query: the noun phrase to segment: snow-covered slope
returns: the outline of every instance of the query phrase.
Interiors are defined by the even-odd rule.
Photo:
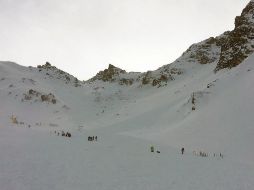
[[[27,68],[11,62],[0,62],[0,190],[19,189],[106,189],[110,190],[131,189],[186,189],[190,190],[209,189],[224,189],[228,190],[237,189],[254,189],[254,154],[252,150],[254,130],[253,124],[254,100],[253,96],[254,92],[253,84],[254,78],[254,57],[252,43],[252,15],[254,8],[252,0],[244,10],[241,16],[236,19],[236,28],[232,31],[215,38],[210,38],[192,46],[172,64],[163,66],[154,71],[143,73],[129,73],[112,65],[87,82],[83,82],[47,63],[36,68],[32,67]],[[60,135],[62,131],[72,133],[71,139]],[[98,136],[98,141],[91,142],[87,140],[88,136]],[[150,153],[150,146],[154,146],[159,153]],[[186,152],[181,156],[180,151],[183,146]],[[242,50],[241,57],[239,53],[238,49]]]
[[[253,93],[252,82],[254,78],[254,54],[239,66],[230,70],[213,73],[215,64],[203,65],[189,63],[188,73],[163,88],[128,86],[122,86],[115,83],[109,83],[101,82],[75,87],[57,79],[45,79],[36,73],[36,68],[26,68],[10,63],[1,63],[1,91],[0,162],[0,185],[2,190],[17,189],[105,189],[109,190],[120,189],[220,189],[252,189],[254,172],[254,157],[252,149],[254,128],[253,123]],[[23,94],[31,89],[47,94],[51,92],[56,97],[56,103],[43,102],[37,97],[22,102]],[[72,138],[58,136],[54,131],[71,131]],[[10,119],[11,114],[15,115],[18,121],[23,123],[13,124]],[[87,136],[98,136],[98,141],[91,142],[87,141]],[[201,151],[208,153],[208,158],[195,155]],[[152,144],[159,153],[151,153],[149,148]],[[185,147],[185,152],[182,156],[180,151],[181,147]],[[223,158],[218,155],[222,152]]]

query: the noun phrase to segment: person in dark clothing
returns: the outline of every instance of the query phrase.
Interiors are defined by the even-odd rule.
[[[184,154],[184,148],[182,148],[181,151],[182,154]]]
[[[152,145],[150,148],[151,152],[154,152],[154,147]]]

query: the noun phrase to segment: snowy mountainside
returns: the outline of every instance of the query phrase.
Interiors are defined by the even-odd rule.
[[[173,80],[170,84],[159,89],[148,86],[139,86],[135,85],[125,86],[114,83],[100,81],[84,84],[78,88],[72,85],[67,85],[58,79],[45,78],[33,68],[27,68],[11,63],[1,63],[1,106],[4,110],[1,115],[2,121],[7,126],[11,125],[23,127],[27,126],[58,130],[67,129],[75,131],[81,127],[87,130],[104,131],[140,138],[176,147],[183,145],[191,149],[204,148],[213,151],[230,151],[230,145],[240,141],[230,141],[233,133],[237,138],[241,138],[239,130],[241,129],[243,133],[251,134],[253,129],[246,124],[252,123],[252,117],[246,113],[251,113],[251,89],[247,81],[252,81],[253,63],[254,58],[251,56],[239,66],[231,70],[227,70],[214,74],[213,70],[216,63],[206,64],[197,64],[193,62],[178,62],[179,68],[187,70],[177,80]],[[12,124],[11,116],[16,116],[19,124]],[[246,160],[252,164],[252,156]],[[222,150],[218,143],[226,146]],[[50,97],[43,100],[42,95]],[[238,96],[231,96],[234,92]],[[243,127],[241,122],[246,123]],[[199,139],[206,139],[205,142]],[[52,103],[52,99],[57,100]],[[245,146],[249,143],[249,138]]]
[[[173,63],[145,73],[133,72],[127,72],[112,65],[86,82],[82,82],[73,76],[47,63],[36,68],[32,67],[24,67],[12,62],[0,62],[0,189],[6,190],[13,189],[25,190],[30,189],[97,189],[104,190],[135,189],[139,190],[148,189],[155,190],[178,189],[199,190],[203,189],[248,190],[254,188],[254,155],[252,150],[254,130],[253,124],[254,100],[253,96],[254,92],[253,84],[254,76],[254,57],[252,44],[254,0],[250,2],[240,16],[236,18],[236,25],[234,30],[192,45],[186,52]],[[70,139],[56,134],[63,131],[69,131],[72,135]],[[88,136],[98,136],[98,142],[87,142]],[[150,146],[155,146],[156,152],[150,153]],[[185,147],[185,153],[181,156],[180,149]]]
[[[135,137],[140,133],[147,133],[147,136],[142,136],[145,138],[162,135],[161,141],[171,145],[175,144],[173,140],[167,141],[163,139],[174,134],[171,130],[176,131],[180,130],[182,125],[187,126],[185,122],[190,120],[195,116],[198,118],[209,117],[203,115],[215,109],[212,105],[216,104],[216,97],[224,93],[226,89],[237,84],[230,82],[222,88],[217,87],[233,70],[224,70],[214,73],[222,58],[223,50],[222,44],[230,39],[230,32],[227,32],[220,36],[215,38],[210,38],[199,43],[193,45],[180,57],[173,63],[163,66],[154,71],[149,71],[145,73],[127,72],[112,65],[107,69],[98,73],[95,77],[84,83],[65,72],[58,69],[47,62],[45,65],[40,65],[36,68],[30,67],[26,68],[10,62],[0,62],[0,68],[1,80],[0,78],[1,99],[0,106],[4,108],[1,114],[2,122],[6,125],[19,125],[53,127],[61,129],[67,128],[74,130],[80,127],[93,130],[104,128],[110,131],[118,132],[126,134],[130,131],[135,131]],[[243,11],[241,16],[237,17],[236,27],[232,33],[247,24],[252,31],[252,17],[249,17],[253,9],[253,1],[251,1]],[[247,44],[252,43],[251,39],[248,32],[248,37]],[[239,35],[239,39],[247,37]],[[218,122],[226,122],[217,118]],[[237,70],[242,67],[236,67],[235,70]],[[204,129],[210,129],[209,125]],[[14,117],[17,121],[13,123]],[[185,143],[191,146],[190,142]],[[202,112],[203,108],[207,112]],[[207,122],[213,122],[208,119]],[[211,114],[215,117],[215,113]]]
[[[0,63],[0,72],[4,79],[0,82],[1,113],[0,140],[1,157],[0,162],[0,184],[2,190],[15,189],[23,190],[32,189],[78,189],[100,189],[104,190],[135,189],[156,189],[160,190],[173,189],[200,189],[250,190],[254,185],[253,181],[254,171],[254,156],[252,151],[254,129],[253,125],[253,90],[251,81],[254,81],[254,55],[252,55],[236,68],[213,73],[215,63],[202,65],[191,62],[187,64],[180,63],[183,69],[188,64],[188,72],[184,72],[180,77],[162,88],[155,88],[150,86],[120,85],[116,83],[97,81],[76,87],[54,78],[45,79],[41,73],[12,63]],[[29,88],[45,94],[53,93],[56,99],[56,103],[39,100],[36,96],[29,100],[22,101],[23,93],[29,93]],[[54,131],[71,131],[71,138],[57,136]],[[88,142],[87,137],[91,135],[99,136],[97,142]],[[12,114],[17,117],[18,123],[12,123],[10,118]],[[151,153],[149,148],[152,144],[159,153]],[[207,157],[197,156],[200,150],[207,153]],[[185,147],[184,155],[180,154],[180,147]],[[12,96],[8,95],[8,91],[12,91]],[[30,79],[23,82],[22,78]],[[222,152],[223,158],[218,155]]]
[[[31,67],[27,68],[10,62],[0,62],[0,71],[1,77],[0,81],[1,89],[1,106],[5,108],[2,118],[5,122],[10,122],[10,117],[15,116],[19,122],[23,123],[27,125],[43,125],[43,123],[46,125],[57,125],[53,122],[62,116],[59,116],[59,112],[64,115],[68,112],[69,108],[63,101],[60,96],[55,95],[59,93],[65,94],[66,88],[67,85],[71,88],[77,88],[72,84],[60,79],[61,73],[57,78],[57,74],[52,77],[49,73],[54,71],[41,71],[37,68],[33,68]],[[68,117],[66,114],[65,121]],[[45,123],[47,120],[47,124]],[[57,87],[62,86],[59,88]]]

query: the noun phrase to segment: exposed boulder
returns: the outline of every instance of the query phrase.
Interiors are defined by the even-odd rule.
[[[50,93],[47,95],[43,94],[42,96],[41,94],[41,101],[43,102],[47,102],[51,103],[56,104],[56,100],[54,95]]]
[[[146,85],[151,83],[152,79],[152,73],[153,72],[149,71],[148,72],[147,71],[142,79],[142,85]]]
[[[130,79],[122,78],[119,80],[119,84],[122,85],[128,85],[126,86],[131,85],[132,85],[134,81],[134,79]]]
[[[32,89],[31,88],[28,92],[23,94],[24,96],[21,101],[23,102],[24,101],[31,101],[33,100],[34,102],[39,101],[46,102],[54,104],[56,104],[56,102],[57,102],[55,97],[52,93],[46,94],[42,93]]]
[[[153,86],[157,86],[158,84],[160,87],[163,82],[167,83],[166,82],[168,81],[168,77],[165,75],[161,75],[160,78],[154,79],[152,83]]]
[[[170,70],[170,74],[173,75],[179,75],[183,74],[183,70],[176,68],[171,68]]]
[[[18,121],[16,116],[12,115],[11,118],[10,118],[12,123],[14,124],[18,124]]]

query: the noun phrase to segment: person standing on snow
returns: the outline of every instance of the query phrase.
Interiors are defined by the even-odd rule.
[[[184,148],[182,148],[181,151],[182,154],[184,154]]]

